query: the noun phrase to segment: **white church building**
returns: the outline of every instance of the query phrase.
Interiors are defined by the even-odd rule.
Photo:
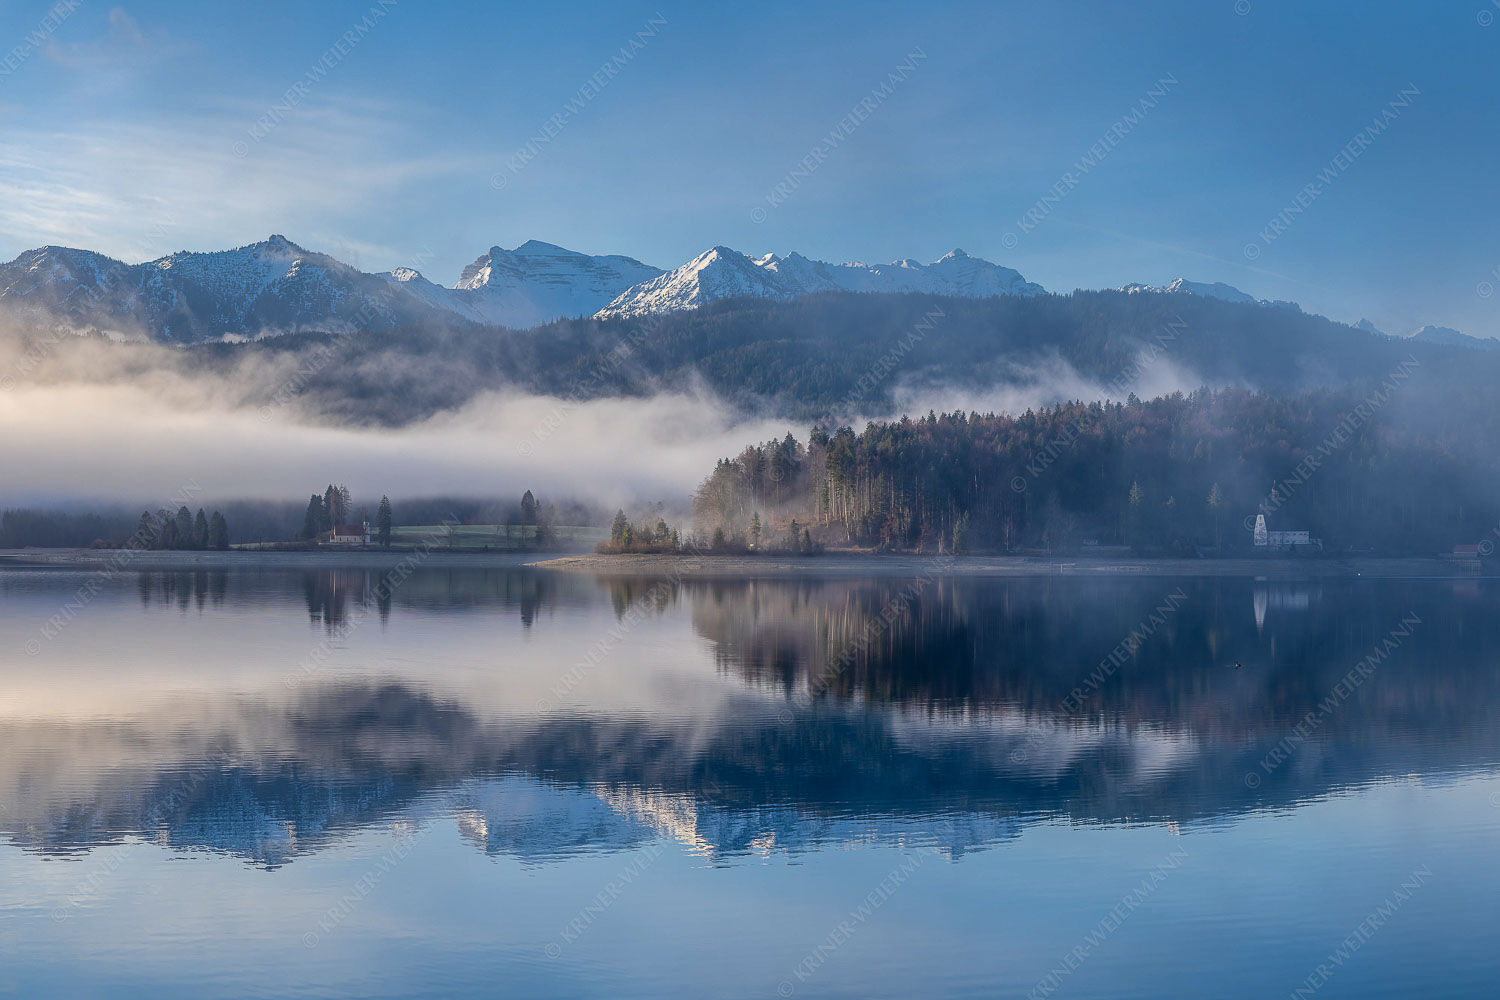
[[[1268,529],[1267,521],[1264,513],[1259,513],[1256,518],[1253,529],[1253,543],[1255,547],[1273,550],[1294,550],[1300,548],[1321,548],[1321,540],[1311,538],[1308,530],[1299,530],[1272,531]]]

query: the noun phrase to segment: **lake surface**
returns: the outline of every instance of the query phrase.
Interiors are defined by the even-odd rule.
[[[1007,579],[613,580],[524,570],[418,569],[398,579],[376,570],[169,572],[3,569],[0,585],[0,994],[24,997],[1493,997],[1500,962],[1500,590],[1494,582]]]

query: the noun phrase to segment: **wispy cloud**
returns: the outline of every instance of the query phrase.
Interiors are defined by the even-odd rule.
[[[143,30],[137,19],[121,7],[112,7],[104,18],[84,16],[79,18],[73,31],[65,39],[61,34],[51,37],[43,50],[44,58],[69,72],[70,85],[80,94],[110,94],[133,81],[142,71],[183,50],[183,46],[158,30]]]
[[[11,254],[43,243],[81,246],[132,261],[160,248],[146,248],[141,233],[165,215],[179,220],[183,249],[220,249],[227,233],[241,234],[246,242],[278,231],[306,239],[309,228],[326,235],[337,228],[330,222],[340,214],[355,215],[416,185],[474,169],[475,163],[435,154],[406,152],[400,127],[390,124],[367,106],[324,105],[305,109],[258,149],[255,158],[234,157],[230,138],[249,116],[248,108],[227,108],[209,117],[170,123],[109,122],[67,131],[9,129],[0,141],[0,228]]]

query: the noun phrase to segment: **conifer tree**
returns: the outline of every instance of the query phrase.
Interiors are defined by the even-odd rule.
[[[302,532],[302,538],[311,540],[324,530],[323,526],[326,520],[326,515],[323,498],[315,494],[310,497],[305,514]]]
[[[226,551],[229,547],[229,535],[226,521],[221,512],[216,510],[209,521],[208,532],[208,547],[213,550],[220,551]]]
[[[156,524],[149,511],[143,511],[135,533],[131,540],[131,548],[148,549],[153,547],[157,530]]]
[[[377,511],[376,519],[377,539],[379,545],[386,548],[390,547],[393,518],[391,505],[387,496],[382,495]]]

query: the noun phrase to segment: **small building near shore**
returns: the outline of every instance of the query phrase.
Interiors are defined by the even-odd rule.
[[[1292,551],[1302,549],[1321,549],[1322,545],[1321,540],[1312,538],[1308,530],[1269,530],[1265,514],[1257,514],[1253,529],[1253,543],[1256,548],[1277,551]]]
[[[324,532],[318,536],[317,540],[320,545],[370,545],[370,530],[368,522],[359,525],[341,524],[335,525],[331,531]]]

